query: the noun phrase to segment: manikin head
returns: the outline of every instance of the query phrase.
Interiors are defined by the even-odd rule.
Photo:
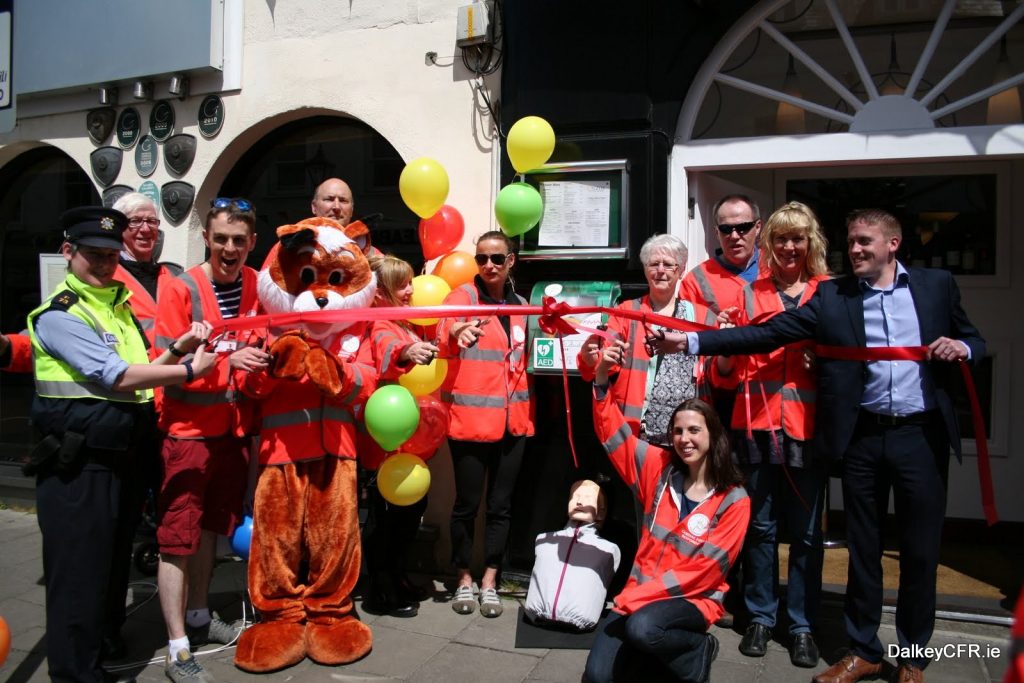
[[[604,521],[607,512],[605,496],[598,484],[591,480],[581,480],[574,483],[571,488],[567,512],[570,521],[582,524],[588,524],[593,523],[599,525]]]

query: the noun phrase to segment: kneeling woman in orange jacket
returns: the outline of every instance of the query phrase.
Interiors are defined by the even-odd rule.
[[[618,473],[638,498],[644,510],[640,541],[628,582],[615,601],[614,613],[599,629],[586,664],[585,679],[590,683],[652,679],[658,675],[647,667],[666,669],[678,680],[703,682],[709,680],[710,666],[718,651],[718,641],[706,630],[725,612],[722,605],[727,586],[726,575],[739,554],[750,517],[750,501],[741,484],[741,475],[733,463],[725,430],[713,408],[699,399],[687,399],[674,410],[669,423],[670,450],[637,440],[608,391],[608,369],[621,362],[628,345],[618,339],[604,349],[595,373],[594,423],[597,434]]]

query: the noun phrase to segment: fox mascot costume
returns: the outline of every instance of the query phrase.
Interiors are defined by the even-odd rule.
[[[372,631],[353,615],[352,591],[360,573],[361,555],[357,505],[356,420],[377,383],[375,368],[354,362],[367,322],[306,323],[277,337],[269,347],[272,358],[268,372],[247,374],[242,384],[244,392],[259,400],[262,417],[259,453],[260,472],[256,488],[248,580],[251,600],[263,619],[241,634],[234,662],[239,669],[255,673],[275,671],[299,663],[307,656],[319,664],[336,665],[352,662],[366,655],[372,647]],[[270,314],[365,308],[373,304],[377,281],[363,252],[370,240],[366,225],[357,221],[344,228],[329,218],[313,218],[277,228],[278,240],[258,276],[258,294],[263,311]],[[299,567],[308,564],[308,575]]]

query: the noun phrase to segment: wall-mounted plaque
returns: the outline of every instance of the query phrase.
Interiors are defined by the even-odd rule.
[[[223,126],[224,118],[224,109],[222,101],[220,97],[216,95],[209,95],[204,98],[200,104],[198,114],[198,123],[200,132],[204,138],[211,138],[217,135]]]
[[[110,185],[117,177],[121,168],[123,155],[122,150],[116,147],[110,146],[106,146],[93,151],[90,156],[90,165],[94,176],[101,186],[106,187]]]
[[[164,155],[165,163],[172,172],[179,176],[184,175],[190,168],[195,157],[197,142],[196,137],[190,134],[180,134],[170,137],[164,145]]]
[[[124,185],[115,185],[106,189],[102,194],[102,203],[104,207],[111,208],[116,201],[122,196],[130,192],[135,191],[131,187]]]
[[[135,164],[138,174],[142,177],[148,177],[154,172],[157,166],[157,159],[159,151],[159,147],[154,137],[150,135],[143,135],[140,139],[135,151]]]
[[[121,112],[117,119],[116,132],[118,143],[122,148],[127,149],[131,148],[137,141],[141,130],[141,121],[137,110],[132,107],[128,107]]]
[[[195,189],[191,184],[180,181],[173,181],[161,187],[161,202],[164,213],[170,218],[173,223],[180,223],[188,214],[194,201]]]
[[[155,103],[150,113],[149,124],[150,135],[161,143],[173,134],[175,122],[175,114],[173,106],[169,101],[162,100]]]
[[[104,144],[113,130],[116,116],[115,110],[110,107],[104,107],[91,110],[87,113],[86,123],[89,136],[95,144]]]
[[[149,198],[159,210],[161,199],[159,190],[156,184],[152,181],[147,180],[140,185],[137,191]]]

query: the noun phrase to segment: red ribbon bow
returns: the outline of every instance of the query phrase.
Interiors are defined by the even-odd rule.
[[[573,312],[571,307],[564,301],[558,301],[550,296],[544,296],[542,300],[542,314],[538,319],[539,326],[546,333],[552,335],[572,335],[577,333],[576,328],[561,317]]]

